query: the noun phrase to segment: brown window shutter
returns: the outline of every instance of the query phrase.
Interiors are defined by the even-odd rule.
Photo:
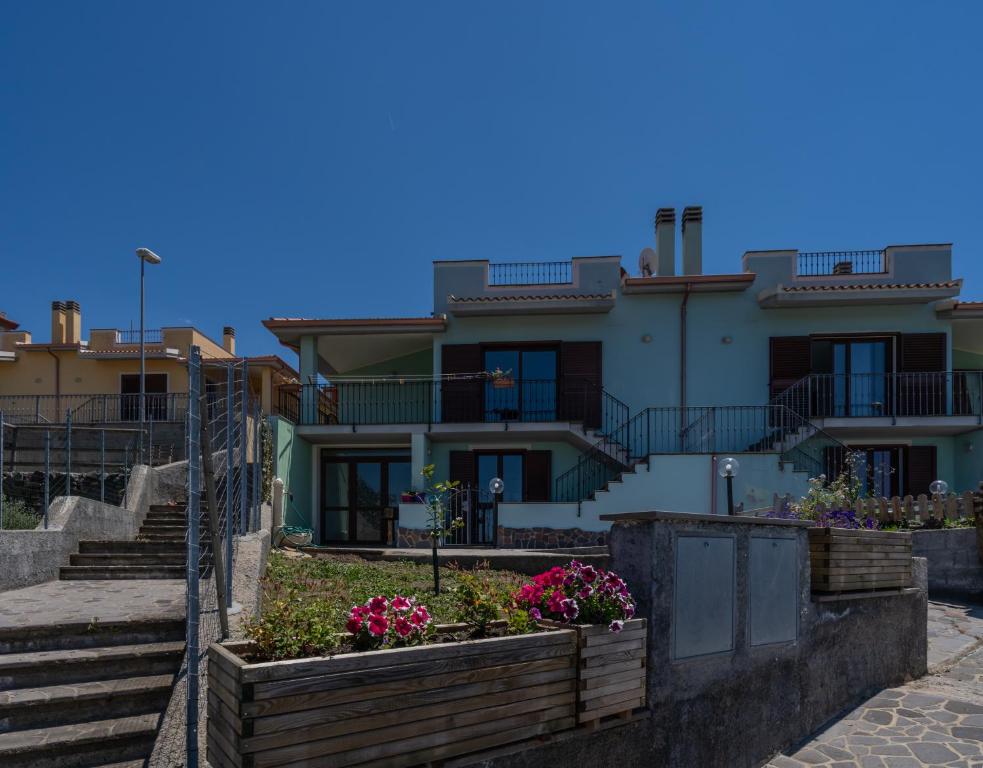
[[[481,380],[454,381],[445,379],[442,383],[441,394],[443,422],[481,422],[483,389]],[[480,345],[474,344],[443,345],[441,352],[441,374],[471,374],[481,372],[484,367],[482,351]]]
[[[769,391],[771,398],[777,395],[811,373],[811,353],[810,338],[806,336],[791,336],[789,337],[770,337],[770,346]]]
[[[947,334],[943,333],[915,333],[901,335],[901,350],[899,371],[911,373],[936,372],[946,371]]]
[[[449,481],[458,481],[462,487],[474,486],[474,472],[475,468],[474,455],[471,451],[465,451],[453,450],[449,452]]]
[[[929,493],[929,486],[936,479],[936,446],[908,446],[907,451],[905,486],[905,493],[915,496]]]
[[[551,500],[552,475],[551,468],[551,451],[545,450],[532,450],[525,453],[524,479],[524,501],[533,502],[547,502]]]
[[[562,342],[560,350],[560,419],[583,422],[585,427],[596,428],[600,426],[601,420],[602,352],[602,342],[592,341],[583,342]]]

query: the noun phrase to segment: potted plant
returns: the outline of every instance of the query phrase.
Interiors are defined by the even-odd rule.
[[[252,639],[210,645],[208,671],[208,759],[214,768],[259,766],[302,763],[343,767],[378,762],[407,765],[439,762],[448,758],[570,729],[576,725],[577,634],[562,628],[515,636],[500,628],[476,640],[458,626],[434,626],[427,607],[401,595],[380,595],[350,609],[344,634],[325,632],[331,606],[289,597],[272,605],[248,631]]]
[[[511,369],[504,371],[501,368],[497,368],[487,374],[491,380],[493,388],[498,389],[509,389],[514,387],[514,381]]]
[[[644,704],[646,693],[647,621],[634,618],[635,603],[625,583],[617,574],[575,560],[565,567],[556,567],[535,577],[513,595],[512,610],[542,623],[573,628],[577,633],[578,679],[578,722],[595,724],[603,717],[610,715],[628,716],[633,709]]]

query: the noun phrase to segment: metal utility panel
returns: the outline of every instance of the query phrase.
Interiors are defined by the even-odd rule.
[[[734,650],[736,558],[736,539],[732,536],[701,536],[679,535],[676,541],[673,618],[673,659],[683,659]]]
[[[797,542],[796,538],[751,537],[749,556],[749,584],[750,642],[752,646],[795,641],[797,637],[798,621],[798,569]]]

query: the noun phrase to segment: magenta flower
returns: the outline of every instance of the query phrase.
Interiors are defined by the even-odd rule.
[[[555,613],[562,613],[565,596],[564,591],[557,589],[552,592],[547,601],[547,607],[550,612]]]
[[[368,629],[369,633],[376,637],[380,637],[384,635],[389,627],[389,622],[385,615],[378,613],[373,613],[368,620]]]
[[[580,571],[580,577],[587,585],[592,583],[598,578],[598,572],[592,565],[586,565]]]
[[[392,609],[396,611],[403,612],[410,610],[412,606],[411,602],[408,598],[397,595],[393,597],[391,605]]]
[[[353,615],[348,620],[346,624],[346,630],[352,634],[357,634],[361,629],[363,624],[362,619]]]
[[[618,633],[622,631],[624,624],[624,622],[620,620],[613,620],[609,625],[609,630],[614,633]]]
[[[580,612],[578,602],[573,599],[566,599],[562,601],[562,612],[565,619],[570,620],[576,619]]]
[[[404,616],[398,616],[395,621],[394,626],[396,633],[399,637],[404,638],[411,634],[414,630],[413,626]]]
[[[374,614],[380,614],[385,612],[388,607],[388,600],[383,596],[378,596],[370,599],[368,603],[369,611]]]
[[[539,608],[533,606],[529,611],[529,615],[532,619],[537,621],[542,619],[542,614]]]
[[[421,628],[429,624],[431,619],[427,609],[423,606],[418,606],[411,615],[409,620],[417,627]]]

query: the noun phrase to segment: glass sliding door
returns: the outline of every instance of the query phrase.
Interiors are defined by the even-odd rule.
[[[557,406],[557,350],[553,348],[532,347],[528,348],[491,348],[484,351],[485,370],[490,372],[501,371],[503,375],[486,382],[484,392],[485,406],[484,411],[485,421],[555,421]]]
[[[354,543],[377,544],[386,543],[389,536],[388,521],[393,510],[398,507],[400,494],[410,488],[410,459],[402,457],[330,456],[322,458],[321,477],[321,543]]]
[[[833,342],[833,415],[839,417],[876,417],[888,413],[888,344],[885,339],[872,340],[846,340]]]

